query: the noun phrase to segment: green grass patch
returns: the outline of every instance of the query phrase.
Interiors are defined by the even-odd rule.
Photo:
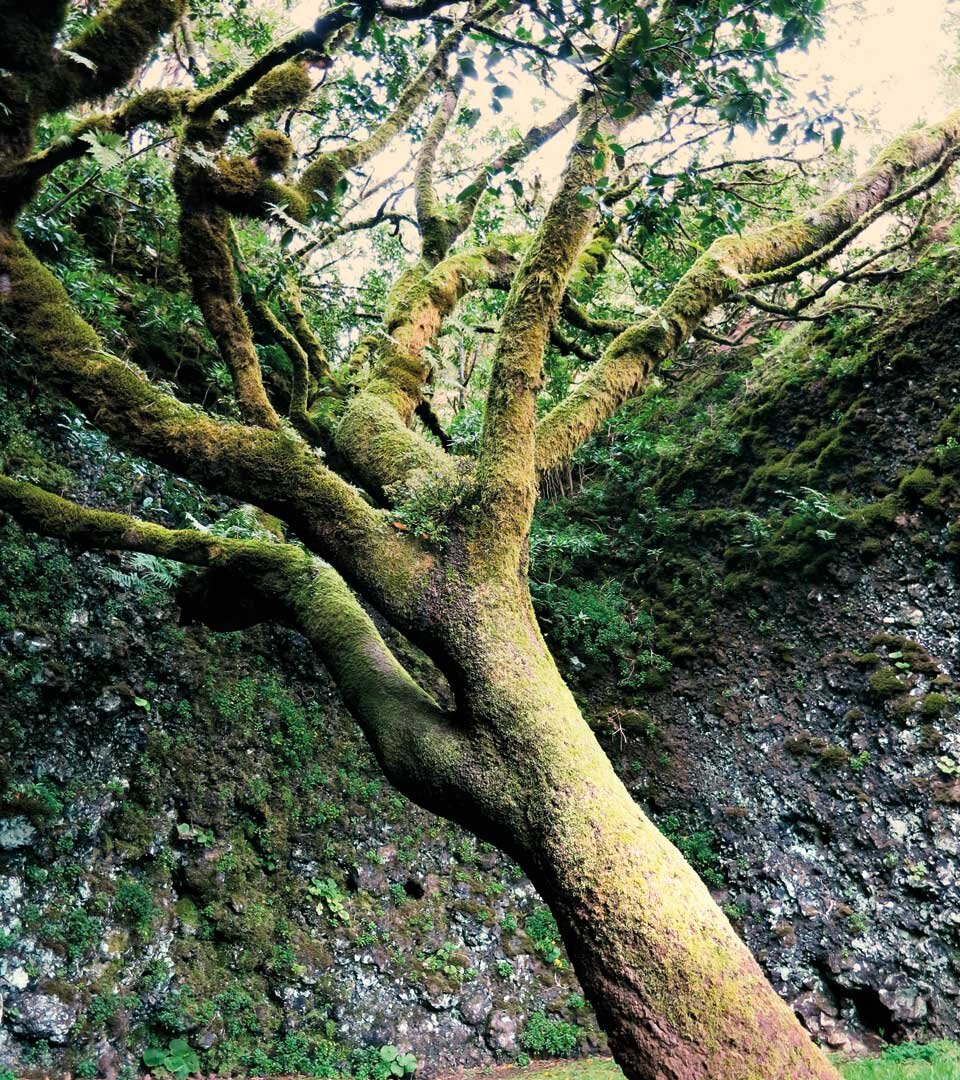
[[[906,1044],[888,1047],[879,1057],[854,1061],[837,1060],[838,1067],[844,1080],[960,1080],[960,1043],[940,1041],[927,1044]],[[617,1065],[609,1058],[588,1058],[547,1065],[534,1064],[527,1068],[500,1068],[493,1070],[478,1070],[464,1075],[478,1079],[486,1076],[500,1080],[621,1080],[623,1075]]]
[[[863,1060],[845,1064],[842,1069],[845,1080],[960,1080],[960,1044],[940,1041],[924,1045],[911,1044],[889,1047],[876,1059]]]

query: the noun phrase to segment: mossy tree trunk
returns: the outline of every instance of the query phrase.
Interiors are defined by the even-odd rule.
[[[528,874],[556,918],[575,971],[626,1074],[634,1080],[834,1080],[838,1074],[810,1040],[787,1005],[778,997],[697,874],[636,805],[580,712],[539,632],[525,581],[489,579],[450,585],[449,574],[429,602],[445,624],[443,666],[452,676],[460,701],[456,800],[430,806],[508,851]]]

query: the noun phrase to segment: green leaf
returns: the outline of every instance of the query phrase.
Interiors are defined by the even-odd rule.
[[[831,132],[831,142],[834,150],[838,150],[842,142],[844,135],[844,128],[842,123],[838,123]]]
[[[612,112],[613,119],[623,119],[632,115],[634,111],[633,105],[625,103],[615,107]]]
[[[100,168],[106,170],[112,169],[123,161],[123,155],[109,145],[105,134],[94,132],[86,132],[80,136],[80,140],[88,144],[90,153]],[[119,140],[115,135],[113,139],[115,143]]]
[[[169,1049],[171,1053],[180,1057],[192,1053],[189,1043],[185,1039],[178,1038],[172,1040],[169,1044]]]
[[[142,1059],[144,1063],[148,1068],[152,1068],[162,1066],[167,1056],[166,1050],[152,1047],[147,1049],[143,1052]]]
[[[598,171],[602,170],[605,166],[606,162],[606,151],[600,148],[594,155],[593,162],[594,168]]]
[[[456,197],[456,202],[465,202],[475,197],[480,191],[484,185],[480,183],[473,183],[464,188]]]
[[[149,712],[151,707],[150,702],[142,698],[138,697],[134,697],[134,704],[139,707]]]
[[[398,1051],[396,1047],[388,1044],[382,1047],[379,1052],[381,1060],[387,1063],[395,1061],[398,1056]]]

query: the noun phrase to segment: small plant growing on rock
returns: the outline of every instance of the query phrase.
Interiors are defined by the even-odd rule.
[[[388,1076],[400,1078],[412,1076],[418,1066],[417,1058],[412,1053],[400,1053],[396,1047],[391,1045],[384,1045],[379,1052],[380,1060],[389,1067]]]
[[[547,964],[558,966],[562,964],[561,951],[558,943],[559,931],[555,918],[546,906],[534,910],[525,920],[524,928],[534,946],[535,951],[540,955]]]
[[[183,1080],[200,1070],[200,1061],[198,1055],[184,1039],[174,1039],[165,1047],[151,1047],[143,1052],[143,1061],[147,1068],[161,1076],[169,1076],[177,1080]]]
[[[551,1019],[542,1011],[537,1011],[531,1014],[520,1036],[520,1045],[534,1056],[562,1057],[571,1055],[578,1045],[583,1029],[578,1025],[557,1019]]]
[[[306,888],[310,895],[319,899],[315,909],[320,916],[328,912],[330,919],[344,923],[350,922],[350,916],[345,908],[343,894],[334,880],[330,878],[321,879],[313,878],[311,884]]]

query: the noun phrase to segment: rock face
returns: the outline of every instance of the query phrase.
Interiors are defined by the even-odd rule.
[[[77,1010],[56,996],[40,993],[22,993],[17,1000],[16,1011],[11,1024],[14,1031],[35,1039],[44,1039],[57,1044],[65,1044],[76,1022]]]

